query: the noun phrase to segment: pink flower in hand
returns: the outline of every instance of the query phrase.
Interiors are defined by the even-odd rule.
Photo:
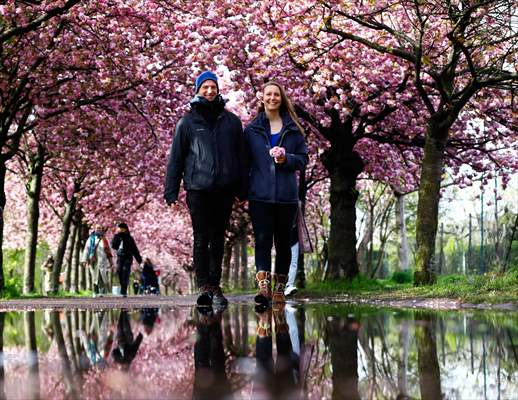
[[[275,158],[281,158],[285,156],[285,149],[282,147],[276,146],[272,148],[271,148],[269,152],[272,157]]]

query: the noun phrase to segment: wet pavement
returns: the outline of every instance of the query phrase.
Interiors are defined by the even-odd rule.
[[[193,298],[186,296],[183,304],[171,304],[167,297],[150,299],[140,297],[88,299],[75,302],[56,303],[44,310],[28,311],[17,310],[0,313],[1,346],[0,381],[0,397],[16,399],[60,398],[89,399],[211,399],[245,398],[374,399],[385,398],[518,399],[518,313],[469,310],[449,312],[379,308],[327,302],[291,302],[282,309],[256,313],[247,296],[236,297],[227,309],[198,309],[191,304]]]

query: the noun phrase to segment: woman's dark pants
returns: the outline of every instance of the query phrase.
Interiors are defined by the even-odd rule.
[[[271,271],[272,246],[275,244],[276,255],[275,262],[275,273],[287,276],[291,260],[291,233],[298,206],[297,204],[268,203],[257,201],[249,201],[249,208],[255,239],[255,262],[257,271]]]

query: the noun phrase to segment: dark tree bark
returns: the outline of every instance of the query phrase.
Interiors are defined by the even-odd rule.
[[[67,243],[68,239],[73,216],[75,209],[77,199],[74,194],[71,199],[66,202],[65,210],[62,221],[62,230],[56,254],[55,260],[53,266],[52,272],[51,293],[56,294],[59,289],[59,280],[62,266]]]
[[[420,313],[416,313],[416,321],[415,332],[418,354],[418,364],[419,382],[422,400],[427,400],[442,399],[442,394],[439,364],[437,354],[435,327],[435,320],[430,314]]]
[[[444,154],[448,136],[450,124],[444,122],[449,120],[444,113],[437,113],[430,121],[428,126],[423,159],[417,211],[416,228],[416,263],[414,277],[414,283],[419,286],[436,283],[435,246],[438,223],[438,209],[440,193],[440,188],[444,164]]]
[[[331,354],[332,370],[332,380],[333,384],[332,395],[332,399],[360,399],[358,388],[358,339],[357,322],[352,318],[338,318],[334,317],[326,321],[326,331],[329,342],[329,346]]]
[[[221,281],[223,286],[229,287],[230,283],[230,273],[232,254],[232,245],[228,240],[225,242],[224,249],[224,253],[222,265],[222,276]]]
[[[0,162],[0,297],[2,297],[5,289],[5,283],[3,265],[3,246],[4,212],[6,203],[5,188],[5,184],[6,168],[4,162]]]
[[[330,214],[331,224],[328,246],[328,278],[344,278],[351,279],[358,275],[359,271],[356,249],[356,204],[358,197],[356,186],[358,175],[362,172],[364,164],[359,154],[350,148],[346,151],[338,145],[328,150],[323,161],[330,175],[330,196],[331,210]]]
[[[34,291],[35,271],[35,265],[38,236],[38,228],[40,211],[39,204],[40,200],[44,166],[45,150],[43,146],[38,143],[37,151],[30,160],[28,168],[29,176],[26,189],[27,199],[27,228],[25,252],[24,271],[24,278],[23,293],[27,294]]]

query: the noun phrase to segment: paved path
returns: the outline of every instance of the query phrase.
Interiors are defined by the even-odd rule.
[[[196,304],[196,295],[178,296],[151,296],[130,296],[126,298],[111,296],[96,298],[43,298],[8,300],[0,300],[0,311],[48,309],[95,309],[124,308],[133,309],[163,307],[192,306]],[[476,304],[462,303],[458,300],[452,299],[412,299],[398,300],[352,297],[345,295],[336,296],[316,297],[298,297],[287,302],[294,304],[345,304],[395,308],[441,310],[463,310],[468,309],[518,311],[518,303],[494,304]],[[253,295],[227,295],[230,304],[248,304],[253,305]]]

